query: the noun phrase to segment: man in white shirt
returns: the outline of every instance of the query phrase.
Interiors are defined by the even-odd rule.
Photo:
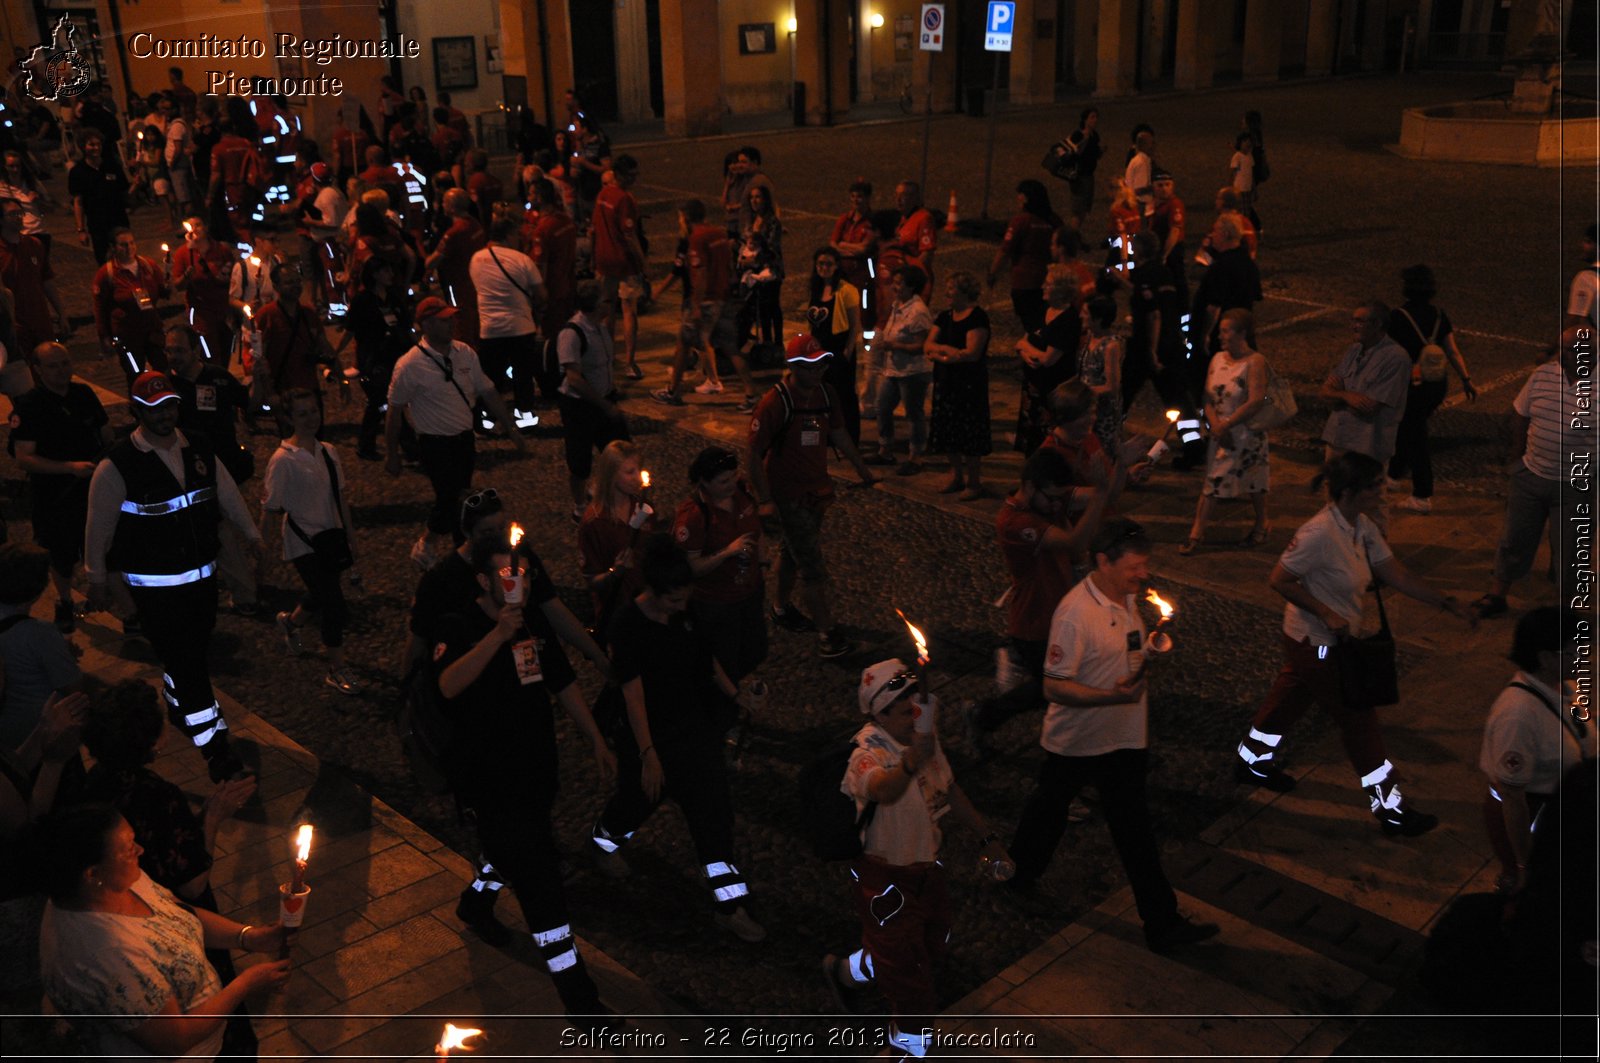
[[[1153,131],[1149,126],[1142,123],[1134,128],[1132,151],[1125,168],[1124,182],[1137,198],[1145,215],[1149,215],[1153,202],[1154,136]]]
[[[1411,363],[1408,354],[1387,335],[1389,308],[1376,300],[1356,306],[1351,318],[1354,340],[1325,379],[1320,394],[1334,406],[1320,435],[1326,446],[1325,459],[1330,462],[1343,452],[1361,453],[1387,464],[1395,449],[1395,443],[1409,388]]]
[[[578,522],[587,500],[587,482],[591,473],[594,453],[615,440],[632,439],[625,417],[616,403],[617,394],[613,376],[614,346],[603,312],[604,304],[600,283],[587,281],[578,285],[575,298],[577,311],[556,335],[557,359],[563,375],[559,390],[574,523]]]
[[[983,839],[983,855],[989,862],[1005,859],[1001,843],[958,785],[932,727],[938,712],[937,700],[919,690],[917,677],[898,659],[888,659],[864,670],[858,692],[859,709],[870,720],[859,732],[839,790],[856,800],[858,817],[869,817],[862,831],[863,852],[850,865],[858,909],[862,914],[862,948],[847,956],[824,958],[824,974],[842,1011],[856,1012],[862,991],[874,984],[889,1002],[893,1016],[888,1041],[914,1058],[926,1055],[938,1006],[933,974],[952,926],[953,916],[944,867],[937,861],[942,838],[941,819],[949,812]]]
[[[1513,459],[1505,518],[1496,554],[1490,590],[1471,605],[1480,618],[1496,617],[1508,611],[1506,596],[1514,582],[1529,574],[1548,524],[1551,549],[1551,573],[1566,573],[1561,557],[1571,556],[1572,538],[1580,521],[1593,521],[1592,451],[1596,421],[1589,391],[1579,389],[1584,379],[1593,380],[1596,354],[1595,330],[1590,325],[1570,325],[1562,332],[1559,357],[1536,367],[1513,402]]]
[[[84,553],[90,611],[108,607],[110,570],[119,571],[128,587],[140,626],[161,663],[169,720],[197,746],[207,761],[212,780],[220,782],[239,773],[243,766],[227,742],[227,725],[211,686],[207,652],[217,607],[216,571],[219,521],[225,518],[239,530],[253,556],[260,556],[261,537],[231,476],[203,439],[189,439],[177,427],[181,399],[164,373],[144,372],[133,381],[129,406],[138,422],[137,430],[99,463],[91,479]]]
[[[158,105],[159,112],[165,123],[164,160],[167,166],[174,200],[179,210],[185,213],[198,204],[195,192],[195,179],[192,160],[193,150],[192,132],[187,121],[180,113],[176,101],[169,96],[163,96]]]
[[[1582,245],[1583,268],[1574,275],[1570,285],[1564,324],[1570,326],[1586,326],[1592,330],[1597,327],[1597,316],[1600,312],[1600,252],[1597,248],[1597,223],[1591,223],[1587,228]]]
[[[1148,948],[1163,955],[1176,946],[1207,940],[1218,932],[1217,924],[1192,922],[1178,911],[1176,897],[1162,869],[1144,788],[1148,761],[1148,703],[1145,673],[1147,636],[1134,597],[1147,580],[1152,546],[1140,525],[1124,518],[1107,522],[1090,546],[1094,569],[1063,598],[1052,619],[1044,670],[1044,692],[1049,701],[1040,742],[1047,754],[1037,788],[1025,808],[1009,851],[1017,867],[1010,886],[1028,892],[1043,874],[1067,826],[1069,805],[1083,785],[1093,783],[1100,794],[1108,828],[1135,896]]]
[[[415,318],[424,338],[397,361],[389,386],[386,428],[386,471],[393,477],[401,473],[400,437],[403,418],[409,420],[418,437],[418,449],[422,470],[429,479],[435,495],[424,532],[413,547],[411,557],[424,570],[449,549],[461,495],[470,488],[475,462],[475,409],[480,401],[488,410],[502,434],[510,438],[519,453],[527,450],[521,436],[515,432],[510,412],[483,371],[472,348],[453,339],[455,309],[438,297],[427,297],[418,306]]]
[[[508,216],[497,218],[491,227],[488,244],[470,257],[469,275],[477,296],[480,342],[477,350],[487,376],[501,389],[510,378],[515,410],[531,410],[534,397],[534,372],[537,352],[536,319],[547,299],[542,276],[534,261],[515,247],[521,225],[520,217]]]

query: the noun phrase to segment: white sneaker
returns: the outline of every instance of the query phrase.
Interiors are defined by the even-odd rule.
[[[411,560],[422,570],[426,571],[432,567],[436,560],[427,536],[423,535],[414,543],[409,555]]]
[[[704,381],[694,389],[696,394],[705,395],[721,394],[724,389],[722,384],[718,381],[713,381],[708,379]]]
[[[764,941],[767,936],[765,929],[751,917],[745,908],[741,906],[735,909],[731,914],[715,913],[714,920],[718,927],[736,936],[747,943],[758,943]]]
[[[300,640],[298,630],[292,621],[290,612],[284,611],[276,614],[276,623],[283,636],[287,652],[292,656],[302,656],[305,652]]]
[[[1419,498],[1413,495],[1397,503],[1396,508],[1414,513],[1425,515],[1431,513],[1431,499]]]

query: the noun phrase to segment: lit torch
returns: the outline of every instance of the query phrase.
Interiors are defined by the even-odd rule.
[[[1168,439],[1175,427],[1181,412],[1175,409],[1168,409],[1165,413],[1168,424],[1168,428],[1152,447],[1147,456],[1150,463],[1157,463],[1170,451],[1170,445]]]
[[[292,936],[304,922],[306,902],[311,888],[305,884],[304,877],[310,853],[313,831],[311,824],[302,824],[297,830],[295,843],[296,851],[291,883],[280,884],[280,920],[282,931],[279,953],[279,959],[288,958]]]
[[[185,234],[192,234],[194,230],[192,222],[186,219],[182,224]]]
[[[917,711],[915,719],[915,730],[925,734],[933,731],[934,715],[931,711],[924,711],[925,707],[924,703],[928,695],[925,679],[927,668],[931,661],[925,636],[921,629],[911,623],[902,611],[896,608],[897,614],[906,627],[914,646],[915,654],[912,670],[916,677],[920,693],[912,699]]]
[[[1145,600],[1156,607],[1160,615],[1155,631],[1149,635],[1149,648],[1155,653],[1165,653],[1170,651],[1173,645],[1172,640],[1163,630],[1171,621],[1175,611],[1174,606],[1159,595],[1152,587],[1147,592]]]
[[[163,257],[164,265],[170,268],[171,260],[170,247],[168,243],[163,242],[160,246]]]
[[[504,602],[509,605],[521,604],[524,597],[524,577],[521,572],[517,557],[517,547],[524,536],[524,531],[520,525],[514,522],[509,526],[509,541],[511,548],[510,566],[500,569],[499,575],[502,583]]]
[[[642,489],[648,490],[651,486],[651,476],[649,470],[641,470],[640,477],[641,485]]]
[[[445,1026],[439,1042],[435,1047],[436,1059],[442,1061],[447,1059],[453,1049],[466,1049],[470,1051],[466,1043],[470,1039],[482,1036],[482,1029],[458,1027],[448,1022]]]

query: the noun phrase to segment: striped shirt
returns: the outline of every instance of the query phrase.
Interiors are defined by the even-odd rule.
[[[1545,479],[1562,480],[1570,466],[1567,452],[1585,448],[1594,430],[1593,399],[1588,385],[1581,381],[1569,381],[1559,360],[1552,360],[1536,367],[1513,402],[1515,413],[1529,420],[1526,449],[1522,460],[1528,470]],[[1580,397],[1580,386],[1585,388]]]

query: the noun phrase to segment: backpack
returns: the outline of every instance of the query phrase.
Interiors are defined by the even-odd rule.
[[[1445,380],[1447,371],[1447,353],[1436,341],[1443,314],[1437,311],[1433,327],[1428,335],[1424,336],[1416,321],[1409,312],[1401,308],[1397,311],[1406,319],[1419,339],[1423,341],[1416,363],[1417,375],[1421,381],[1436,383]]]
[[[878,803],[872,800],[858,814],[854,799],[842,792],[840,787],[857,744],[853,736],[848,740],[834,743],[803,767],[799,776],[800,820],[814,855],[825,861],[853,860],[863,853],[862,834],[875,816]]]
[[[783,421],[774,435],[768,452],[775,455],[780,452],[787,439],[787,432],[796,414],[822,414],[825,425],[831,418],[832,393],[825,383],[822,387],[823,403],[821,407],[797,407],[793,396],[787,384],[781,380],[773,386],[783,406]]]
[[[429,794],[440,795],[452,792],[446,766],[455,744],[455,724],[446,714],[437,685],[438,678],[431,661],[421,661],[413,666],[402,682],[400,707],[397,722],[402,749],[416,781]]]

